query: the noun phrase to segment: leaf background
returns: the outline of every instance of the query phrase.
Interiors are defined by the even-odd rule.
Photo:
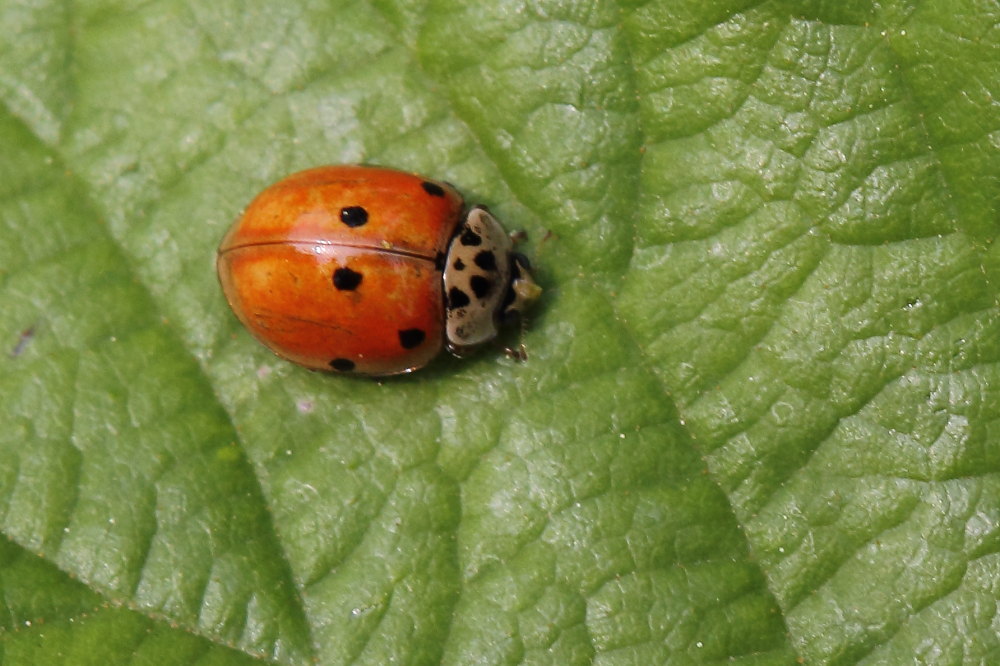
[[[0,0],[0,344],[0,499],[3,662],[15,664],[460,663],[991,663],[1000,658],[996,627],[1000,540],[997,258],[992,242],[1000,205],[1000,5],[991,1],[621,2],[76,2]],[[213,251],[225,228],[256,191],[288,172],[318,164],[357,161],[393,165],[451,181],[514,227],[527,229],[545,295],[525,336],[531,359],[520,365],[491,352],[382,383],[317,376],[277,361],[238,328],[214,282]]]

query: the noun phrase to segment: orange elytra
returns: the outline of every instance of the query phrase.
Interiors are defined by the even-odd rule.
[[[452,185],[389,168],[344,165],[317,167],[288,176],[260,192],[230,229],[219,246],[216,268],[226,297],[236,316],[257,339],[280,356],[311,369],[378,376],[408,372],[424,366],[445,347],[459,357],[495,338],[500,321],[516,315],[541,292],[530,277],[528,261],[513,250],[512,241],[491,213],[479,205],[465,211],[462,197]]]

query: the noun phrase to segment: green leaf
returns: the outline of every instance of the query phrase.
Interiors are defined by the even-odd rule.
[[[11,664],[698,663],[993,663],[1000,659],[994,615],[1000,576],[1000,258],[993,247],[1000,196],[1000,8],[994,0],[464,3],[457,1],[134,3],[0,0],[0,458],[1,660]],[[312,374],[272,357],[240,328],[215,284],[214,247],[244,204],[266,184],[302,167],[349,161],[392,165],[453,182],[513,228],[523,228],[545,292],[522,337],[530,357],[522,364],[494,350],[381,382]]]

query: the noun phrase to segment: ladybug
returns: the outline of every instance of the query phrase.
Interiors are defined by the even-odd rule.
[[[461,357],[497,337],[499,323],[515,317],[542,292],[532,279],[527,259],[513,251],[513,241],[493,215],[482,205],[465,210],[462,197],[452,185],[393,169],[368,166],[322,166],[293,174],[264,189],[250,204],[221,241],[217,257],[218,276],[227,300],[238,318],[259,341],[280,356],[311,369],[376,376],[410,372],[424,366],[444,348]]]

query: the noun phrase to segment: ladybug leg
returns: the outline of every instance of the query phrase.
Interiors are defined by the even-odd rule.
[[[518,362],[523,362],[527,361],[528,357],[527,349],[523,342],[515,348],[505,346],[502,350],[506,357]]]
[[[518,230],[510,232],[509,237],[514,244],[525,242],[528,238],[528,233],[524,230]]]
[[[528,241],[528,233],[524,230],[518,230],[510,232],[509,237],[514,244],[522,243]],[[556,235],[551,229],[546,229],[541,240],[537,244],[538,248]]]

